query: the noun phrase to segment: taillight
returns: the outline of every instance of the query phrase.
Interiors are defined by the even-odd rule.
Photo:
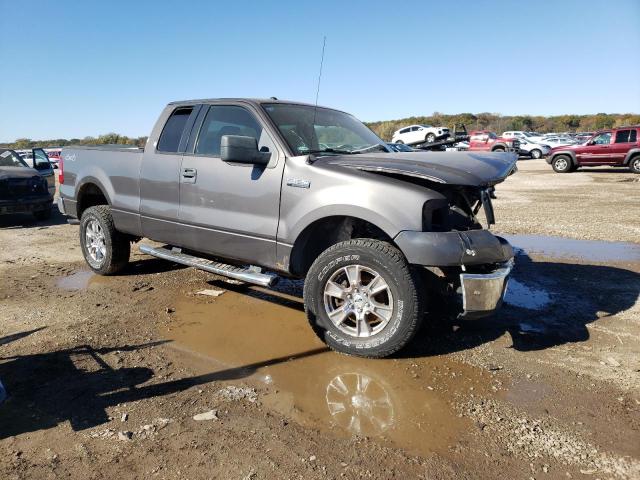
[[[58,168],[59,166],[59,171],[58,180],[60,185],[62,185],[64,182],[64,161],[62,156],[60,156],[59,161]]]

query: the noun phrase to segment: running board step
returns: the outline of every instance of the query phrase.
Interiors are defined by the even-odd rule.
[[[171,250],[165,247],[153,247],[149,245],[141,244],[138,249],[143,253],[174,262],[192,267],[212,273],[249,283],[270,287],[276,284],[278,280],[278,275],[261,273],[254,269],[238,267],[217,262],[207,259],[190,255],[183,253],[178,250]]]

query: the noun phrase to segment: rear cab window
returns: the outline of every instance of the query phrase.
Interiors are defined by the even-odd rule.
[[[174,110],[165,125],[158,141],[157,150],[163,152],[173,153],[178,152],[182,137],[185,132],[185,128],[193,111],[192,105],[187,107],[179,107]]]

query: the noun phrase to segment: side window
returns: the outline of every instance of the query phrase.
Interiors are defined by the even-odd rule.
[[[599,135],[594,138],[593,143],[597,145],[608,145],[610,142],[611,136],[611,132],[607,132]]]
[[[633,143],[637,142],[637,131],[636,129],[632,129],[630,133],[629,142],[633,142]]]
[[[410,130],[410,128],[406,128],[401,130],[400,129],[399,133],[402,134],[408,133]]]
[[[182,135],[186,124],[193,110],[193,107],[183,107],[175,109],[167,121],[160,136],[157,147],[157,150],[163,152],[177,152]]]
[[[620,130],[616,132],[615,141],[615,143],[627,143],[631,141],[630,138],[632,130]],[[635,133],[635,130],[632,131]]]
[[[415,127],[411,127],[411,131],[418,131],[420,127],[414,126]]]
[[[267,134],[263,135],[263,128],[249,111],[242,107],[236,106],[219,106],[213,105],[210,108],[203,122],[196,145],[195,153],[204,155],[219,156],[221,140],[224,135],[238,135],[254,137],[258,141],[259,147],[264,148],[260,143],[263,137],[267,137]],[[272,151],[274,149],[267,147]]]
[[[51,168],[50,162],[48,157],[46,153],[41,149],[33,149],[33,160],[34,168],[38,170],[47,170]]]

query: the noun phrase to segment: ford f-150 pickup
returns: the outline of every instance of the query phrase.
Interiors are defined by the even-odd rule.
[[[167,245],[163,247],[140,244],[141,252],[266,287],[282,276],[304,279],[304,309],[314,332],[334,350],[367,357],[385,357],[399,350],[411,340],[421,323],[443,307],[460,318],[475,319],[491,314],[500,307],[513,261],[512,247],[487,229],[495,221],[489,190],[515,171],[516,154],[481,152],[392,152],[379,137],[351,115],[337,110],[281,100],[214,99],[170,103],[162,112],[143,149],[121,146],[64,148],[61,161],[59,209],[65,214],[79,219],[80,242],[86,262],[96,273],[109,275],[122,271],[129,259],[131,244],[145,237]],[[484,213],[486,228],[480,223],[480,210]]]

